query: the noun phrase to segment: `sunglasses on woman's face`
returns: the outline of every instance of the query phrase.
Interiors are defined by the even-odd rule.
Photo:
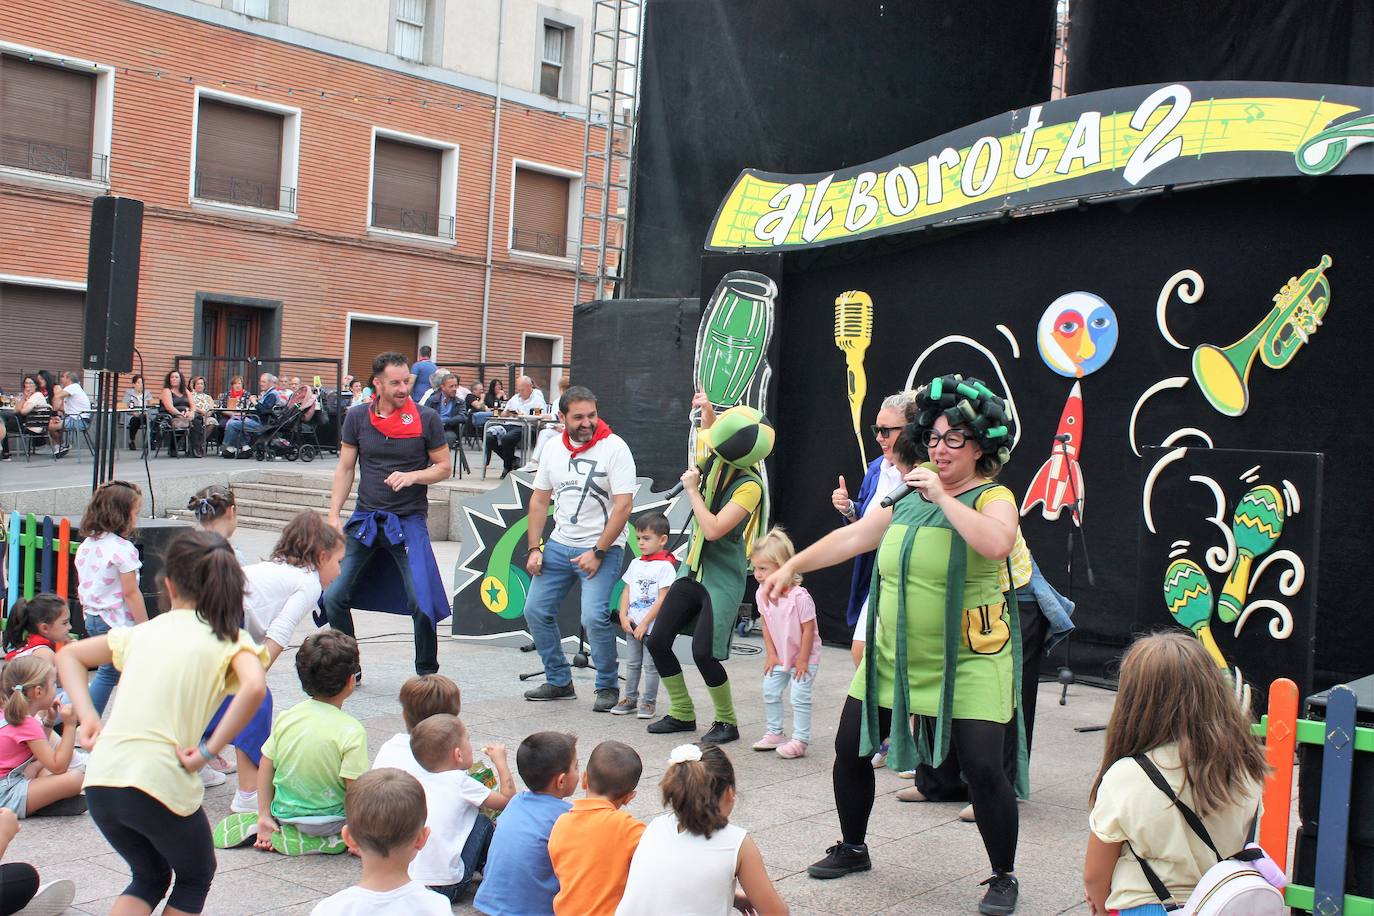
[[[902,426],[884,426],[873,424],[870,428],[873,435],[877,438],[886,438],[890,436],[895,435],[901,432]]]

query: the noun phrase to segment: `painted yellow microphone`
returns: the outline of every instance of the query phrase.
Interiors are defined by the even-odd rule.
[[[853,427],[863,465],[867,464],[864,439],[861,430],[861,414],[867,388],[866,372],[864,366],[865,353],[871,343],[873,324],[873,306],[871,298],[865,291],[852,290],[841,293],[835,301],[835,344],[845,355],[847,370],[847,387]]]

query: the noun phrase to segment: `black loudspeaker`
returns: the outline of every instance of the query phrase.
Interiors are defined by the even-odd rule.
[[[1349,840],[1352,847],[1363,846],[1367,849],[1366,885],[1374,895],[1374,753],[1356,753],[1353,766],[1350,805]],[[1315,836],[1319,826],[1323,748],[1317,745],[1299,744],[1298,749],[1299,817],[1302,829]],[[1374,727],[1374,674],[1348,683],[1348,687],[1356,693],[1357,701],[1356,723],[1358,727]],[[1325,721],[1329,690],[1308,697],[1305,702],[1304,718]]]
[[[141,200],[100,195],[93,202],[89,246],[83,357],[83,370],[132,371],[142,225],[144,206]]]

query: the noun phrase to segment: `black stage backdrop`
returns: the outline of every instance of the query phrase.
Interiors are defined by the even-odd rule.
[[[922,140],[1049,97],[1055,1],[962,0],[959,4],[934,0],[649,0],[645,3],[640,106],[635,148],[627,279],[629,297],[700,295],[698,263],[707,225],[733,180],[744,167],[783,172],[825,171],[869,161]]]
[[[1141,4],[1119,0],[1074,0],[1071,7],[1067,92],[1074,94],[1123,86],[1190,80],[1262,80],[1360,85],[1374,84],[1374,6],[1366,0],[1159,0]]]
[[[869,424],[883,395],[901,389],[920,351],[947,334],[965,334],[995,354],[1007,375],[1021,413],[1023,439],[1002,479],[1020,496],[1046,457],[1073,380],[1052,373],[1037,353],[1036,328],[1045,307],[1064,293],[1083,289],[1115,307],[1121,342],[1103,369],[1082,379],[1086,533],[1097,585],[1088,589],[1078,560],[1072,596],[1079,602],[1073,666],[1081,672],[1112,677],[1111,665],[1135,629],[1142,464],[1126,442],[1131,411],[1144,389],[1167,377],[1189,377],[1187,388],[1159,393],[1142,408],[1138,428],[1141,445],[1157,444],[1173,430],[1189,425],[1209,431],[1218,448],[1321,452],[1326,454],[1314,677],[1317,688],[1369,671],[1370,636],[1366,623],[1370,519],[1374,512],[1367,403],[1369,357],[1374,335],[1374,251],[1368,243],[1367,201],[1374,198],[1374,179],[1352,177],[1243,183],[994,224],[850,262],[791,255],[779,298],[780,358],[776,396],[770,406],[779,434],[772,477],[776,518],[804,545],[833,528],[838,520],[828,497],[840,472],[856,487],[862,472],[847,407],[844,359],[834,344],[834,299],[840,291],[860,289],[873,296],[875,316],[863,423]],[[1190,348],[1202,342],[1229,345],[1260,324],[1284,282],[1313,266],[1330,254],[1331,305],[1322,325],[1286,368],[1272,371],[1257,362],[1249,378],[1250,411],[1238,419],[1212,410],[1191,378]],[[1068,513],[1049,523],[1036,508],[1023,521],[1024,535],[1053,584],[1066,592]],[[850,572],[847,565],[808,576],[826,640],[848,643],[843,613]],[[1188,267],[1201,273],[1206,292],[1195,306],[1171,300],[1167,325],[1188,351],[1168,346],[1156,326],[1156,300],[1172,275]],[[920,370],[923,380],[949,370],[975,375],[1000,388],[984,355],[953,344],[935,352]],[[1020,359],[1013,359],[996,324],[1006,324],[1020,343]],[[1161,597],[1156,624],[1171,624]]]

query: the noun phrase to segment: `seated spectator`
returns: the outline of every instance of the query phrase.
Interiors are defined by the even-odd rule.
[[[467,397],[472,392],[469,388],[463,385],[461,377],[455,371],[454,375],[457,386],[457,396],[460,401],[465,402]]]
[[[36,436],[46,433],[51,437],[51,428],[47,420],[40,420],[36,418],[51,408],[47,395],[41,389],[43,382],[40,373],[27,373],[23,375],[21,393],[17,400],[16,411],[21,430],[27,435]]]
[[[166,374],[159,398],[159,428],[166,444],[169,457],[176,458],[176,431],[189,429],[188,452],[195,457],[204,457],[204,420],[192,407],[190,394],[180,373],[174,369]]]
[[[244,385],[244,381],[242,375],[235,375],[231,378],[228,390],[225,393],[223,398],[224,406],[229,408],[238,407],[247,395]]]
[[[437,406],[436,400],[443,379],[448,374],[445,370],[437,369],[428,377],[428,384],[416,402],[417,406]]]
[[[2,863],[0,867],[0,914],[11,914],[23,912],[42,913],[65,913],[74,900],[76,890],[74,882],[67,878],[47,883],[40,883],[39,873],[32,865],[25,863]],[[4,856],[8,846],[20,830],[18,818],[11,809],[0,807],[0,859]]]
[[[452,679],[440,674],[414,675],[403,683],[398,696],[405,731],[397,734],[382,744],[373,763],[373,769],[393,767],[418,776],[423,769],[416,761],[410,749],[410,734],[419,723],[432,716],[442,714],[457,716],[461,713],[461,691]]]
[[[484,396],[487,388],[480,382],[476,382],[470,393],[464,397],[464,406],[467,419],[467,424],[464,430],[465,434],[475,436],[492,414],[485,407]]]
[[[70,452],[70,437],[86,429],[89,422],[91,402],[79,383],[80,375],[74,371],[64,371],[60,377],[61,386],[59,400],[61,411],[61,423],[57,439],[54,443],[57,458],[63,457]]]
[[[516,446],[524,435],[524,425],[518,423],[504,424],[498,423],[487,423],[485,430],[488,453],[495,452],[501,456],[504,466],[503,477],[509,474],[516,466]],[[535,388],[530,377],[522,375],[516,379],[517,394],[504,403],[504,415],[528,415],[542,413],[549,408],[541,391]]]
[[[354,689],[353,673],[360,663],[357,645],[353,637],[330,629],[310,635],[297,650],[296,666],[301,685],[309,698],[278,716],[261,751],[258,780],[258,814],[234,814],[215,827],[215,845],[224,848],[254,840],[255,846],[288,855],[337,854],[347,850],[339,832],[345,821],[344,799],[350,783],[368,770],[366,732],[360,722],[341,710],[342,704]]]
[[[539,732],[526,737],[517,750],[517,769],[528,790],[517,794],[506,806],[492,840],[482,882],[473,900],[473,907],[489,916],[531,916],[535,914],[551,914],[559,885],[549,856],[548,841],[555,821],[573,806],[565,800],[576,791],[579,778],[575,735],[555,732]]]
[[[550,834],[548,848],[559,889],[553,904],[556,916],[580,916],[586,914],[613,914],[623,895],[632,859],[646,825],[622,809],[635,797],[642,769],[642,760],[636,751],[624,743],[612,740],[600,743],[590,755],[581,781],[588,797],[575,800],[570,811],[558,818]]]
[[[410,867],[410,876],[453,904],[471,883],[474,874],[485,867],[494,826],[491,818],[481,812],[482,808],[499,811],[505,808],[516,791],[507,763],[505,747],[497,743],[482,748],[500,776],[500,791],[492,791],[465,772],[473,763],[472,747],[466,728],[458,717],[444,713],[427,718],[412,729],[410,749],[422,772],[416,774],[425,790],[430,838]]]
[[[446,440],[450,448],[454,448],[460,439],[467,416],[464,405],[458,394],[457,377],[443,371],[440,378],[436,379],[436,387],[431,390],[430,407],[438,413],[444,429]]]
[[[226,458],[250,457],[252,451],[250,447],[276,407],[285,402],[287,396],[278,389],[278,378],[270,373],[263,373],[259,380],[259,394],[252,412],[229,419],[224,425],[222,456]]]
[[[134,451],[137,447],[137,433],[144,428],[146,420],[143,409],[150,406],[144,384],[144,378],[140,373],[132,376],[130,389],[125,392],[124,404],[129,413],[127,425],[127,448]]]
[[[440,897],[409,877],[409,867],[420,851],[428,845],[429,831],[425,826],[427,810],[424,790],[413,775],[387,767],[363,774],[349,788],[345,803],[347,822],[342,835],[348,846],[362,861],[362,875],[358,884],[330,896],[315,906],[310,916],[449,916],[452,908]]]
[[[351,407],[366,403],[370,400],[364,393],[364,387],[362,381],[355,378],[348,383],[347,389],[349,392],[350,398],[348,406]]]
[[[3,691],[3,717],[0,721],[0,804],[20,817],[28,817],[49,806],[70,799],[76,804],[62,806],[54,813],[81,814],[87,809],[81,794],[84,772],[71,769],[77,729],[73,727],[74,715],[71,705],[59,705],[55,669],[51,658],[32,653],[7,662],[0,678],[0,687]],[[53,729],[59,713],[67,724],[57,745],[53,745]]]
[[[195,376],[191,382],[190,393],[192,409],[196,416],[200,417],[204,427],[204,436],[206,441],[214,441],[219,433],[219,417],[216,411],[217,404],[214,399],[206,390],[207,384],[204,376]]]

